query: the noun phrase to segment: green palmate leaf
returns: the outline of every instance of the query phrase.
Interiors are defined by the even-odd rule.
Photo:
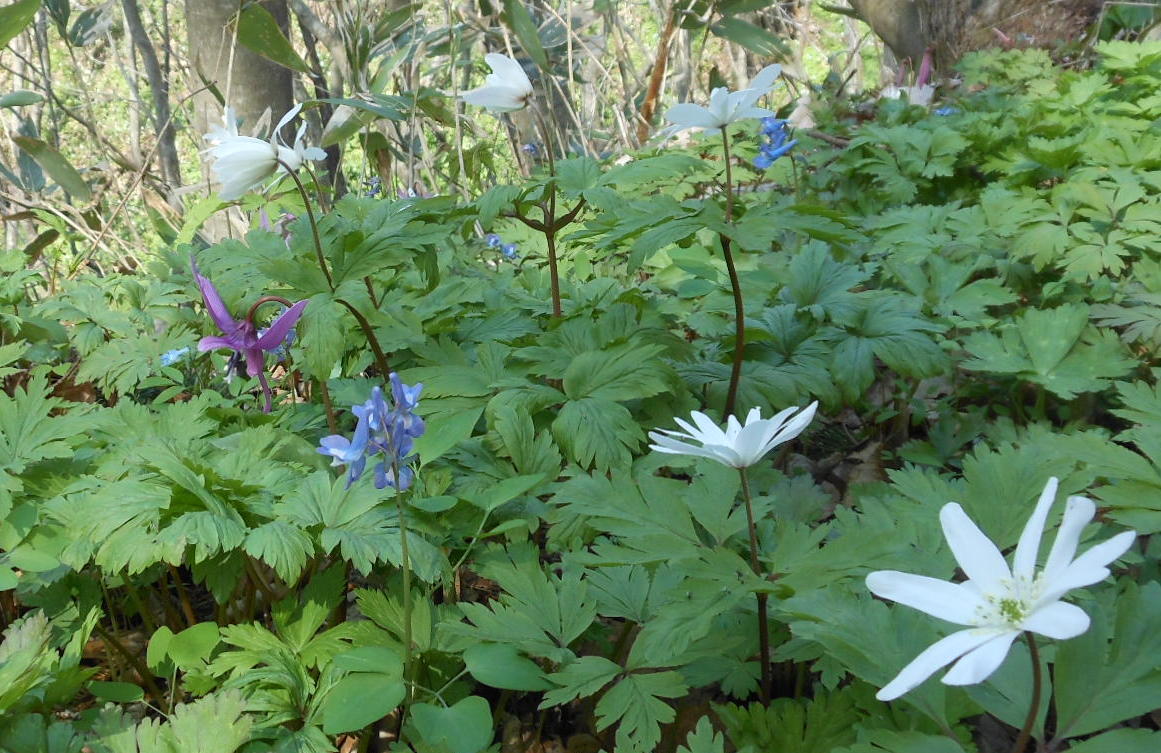
[[[0,9],[0,48],[4,48],[31,23],[41,5],[40,0],[19,0]]]
[[[1029,310],[1016,318],[1016,324],[1003,328],[999,336],[981,332],[970,336],[964,344],[973,358],[961,364],[965,369],[1015,375],[1041,385],[1063,399],[1070,399],[1078,393],[1104,389],[1108,379],[1126,375],[1136,364],[1111,332],[1097,330],[1087,324],[1088,308],[1080,305],[1067,305],[1051,310]]]
[[[790,621],[794,636],[821,644],[828,654],[856,676],[878,687],[883,686],[921,650],[940,638],[929,616],[901,607],[889,608],[883,603],[861,594],[857,596],[847,588],[835,588],[828,591],[800,592],[781,605]],[[938,724],[947,726],[976,708],[962,703],[957,706],[950,703],[949,688],[936,681],[927,681],[899,700],[914,706]]]
[[[232,753],[249,740],[253,720],[243,712],[246,704],[241,693],[236,691],[226,691],[207,696],[189,704],[178,704],[165,722],[147,718],[139,722],[119,709],[110,705],[101,712],[93,726],[98,740],[93,746],[95,753]]]
[[[72,453],[71,442],[85,431],[90,424],[83,411],[75,409],[60,415],[53,415],[66,403],[50,396],[45,378],[41,375],[32,377],[24,388],[17,388],[11,396],[0,392],[0,488],[0,520],[7,516],[11,503],[11,492],[21,488],[20,476],[30,464],[41,460],[69,457]]]
[[[752,746],[754,750],[776,750],[780,753],[811,753],[822,750],[828,751],[855,741],[860,714],[856,706],[850,687],[831,693],[822,693],[806,701],[784,698],[775,700],[768,706],[756,704],[745,707],[730,704],[713,707],[725,725],[727,735],[737,748]]]
[[[594,466],[599,469],[627,466],[631,461],[632,453],[644,438],[644,434],[627,409],[619,403],[591,397],[566,402],[552,425],[553,434],[559,446],[577,463],[583,467]]]
[[[420,458],[422,466],[440,457],[471,436],[472,432],[484,410],[482,406],[450,414],[441,414],[437,421],[428,420],[426,433],[414,442],[414,451]]]
[[[561,576],[546,574],[527,548],[512,551],[515,560],[504,557],[481,568],[483,575],[498,582],[505,593],[487,605],[462,603],[458,606],[472,624],[451,625],[448,629],[475,639],[513,645],[525,653],[559,663],[571,660],[574,656],[569,646],[591,625],[596,616],[595,605],[588,593],[587,585],[575,571]]]
[[[584,656],[566,665],[559,671],[550,675],[549,679],[559,687],[546,693],[539,708],[546,708],[563,704],[578,698],[594,695],[621,673],[622,669],[618,664],[599,656]]]
[[[304,312],[299,324],[299,329],[304,357],[304,365],[309,373],[319,379],[329,379],[335,366],[345,351],[345,339],[342,334],[350,322],[349,313],[328,294],[320,294],[311,299]]]
[[[1161,672],[1155,659],[1161,650],[1161,635],[1153,628],[1161,618],[1161,586],[1154,582],[1142,587],[1126,581],[1117,595],[1107,590],[1098,597],[1099,609],[1086,609],[1093,617],[1093,625],[1086,633],[1061,645],[1056,658],[1056,692],[1058,716],[1057,733],[1063,737],[1074,737],[1093,733],[1161,706]]]
[[[246,534],[244,548],[247,553],[270,566],[287,584],[296,581],[315,549],[314,543],[309,535],[301,529],[285,521],[273,520],[249,530]]]
[[[615,723],[619,723],[616,733],[616,748],[621,751],[639,751],[643,753],[654,751],[660,740],[660,725],[671,722],[675,717],[675,709],[662,699],[682,697],[688,689],[679,672],[665,671],[645,674],[630,674],[624,677],[604,694],[596,705],[597,729],[605,729]]]
[[[310,68],[295,50],[280,28],[272,14],[260,5],[252,4],[244,7],[237,18],[237,40],[256,53],[283,66],[302,73],[310,73]]]
[[[517,411],[508,405],[498,404],[493,411],[495,429],[504,444],[506,453],[519,473],[528,475],[543,474],[554,476],[560,471],[561,457],[554,445],[550,433],[546,431],[537,432],[529,412]]]
[[[715,731],[713,725],[708,716],[704,716],[699,719],[695,729],[689,733],[684,745],[677,747],[677,753],[725,753],[725,740],[723,736]]]
[[[1161,744],[1161,732],[1144,729],[1121,728],[1109,731],[1073,745],[1069,749],[1070,753],[1154,753]]]
[[[449,707],[441,707],[424,703],[418,703],[411,706],[410,724],[414,726],[419,738],[439,749],[445,749],[453,753],[477,753],[487,748],[493,739],[492,716],[488,701],[478,696],[470,696]]]
[[[479,643],[468,647],[462,655],[468,672],[479,682],[496,688],[525,691],[543,691],[554,687],[539,666],[521,655],[516,647],[506,644]]]
[[[834,748],[830,753],[967,753],[961,744],[945,735],[911,731],[901,731],[885,729],[878,729],[868,733],[866,742],[861,742],[849,747]]]
[[[572,400],[590,397],[610,401],[621,401],[652,396],[666,390],[668,371],[658,357],[666,349],[659,345],[635,345],[627,343],[606,350],[585,352],[573,359],[564,373],[563,386],[566,395]]]
[[[13,136],[13,142],[29,155],[64,189],[81,202],[88,202],[92,197],[91,189],[81,175],[62,154],[42,140],[24,136]]]

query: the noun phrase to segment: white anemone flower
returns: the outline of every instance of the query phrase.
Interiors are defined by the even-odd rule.
[[[664,453],[688,455],[709,458],[728,466],[739,469],[752,466],[775,447],[798,436],[812,420],[818,405],[816,401],[801,410],[796,406],[784,410],[769,419],[762,419],[758,407],[751,409],[743,426],[733,414],[727,418],[727,428],[725,432],[705,414],[695,411],[690,414],[696,427],[679,418],[674,419],[684,432],[661,430],[649,432],[649,438],[658,444],[650,445],[651,449]],[[701,446],[680,442],[679,438],[697,441]]]
[[[708,107],[690,103],[682,103],[669,108],[664,117],[674,125],[667,130],[669,134],[689,128],[698,128],[711,133],[720,131],[724,127],[742,119],[774,116],[775,112],[755,106],[759,99],[771,91],[781,71],[781,67],[775,63],[761,70],[750,82],[747,87],[732,93],[725,87],[718,87],[712,90]]]
[[[1013,641],[1026,630],[1055,639],[1068,639],[1084,633],[1091,623],[1087,614],[1075,605],[1059,601],[1069,590],[1095,584],[1109,575],[1108,565],[1125,553],[1137,535],[1132,531],[1123,532],[1075,556],[1082,530],[1092,519],[1097,508],[1089,498],[1069,496],[1057,536],[1040,573],[1036,573],[1036,563],[1048,513],[1057,493],[1058,479],[1050,478],[1018,541],[1011,569],[998,549],[981,531],[958,504],[950,503],[941,508],[940,519],[946,540],[967,581],[956,583],[898,571],[879,571],[868,574],[866,584],[874,594],[968,628],[949,635],[926,648],[875,695],[882,701],[895,699],[917,686],[952,661],[956,662],[941,681],[949,685],[970,685],[984,681],[1002,664]]]
[[[301,103],[286,113],[276,126],[269,141],[238,134],[236,121],[231,108],[227,108],[223,127],[214,127],[205,137],[212,145],[207,151],[214,160],[211,170],[215,179],[222,185],[218,195],[225,201],[236,199],[260,185],[280,169],[297,170],[305,160],[325,160],[325,152],[317,147],[306,147],[303,141],[306,125],[302,125],[296,134],[293,146],[289,146],[282,140],[280,132],[301,110]]]
[[[510,112],[524,109],[533,94],[533,87],[522,66],[515,60],[505,55],[497,53],[485,54],[485,60],[493,72],[486,77],[484,86],[464,93],[459,97],[466,103],[483,107],[492,112]]]

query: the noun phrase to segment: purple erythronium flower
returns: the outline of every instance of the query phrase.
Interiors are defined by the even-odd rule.
[[[271,412],[273,394],[265,375],[264,360],[264,351],[274,351],[283,345],[309,302],[305,300],[292,304],[267,328],[260,334],[249,316],[240,321],[234,320],[211,281],[201,274],[195,262],[191,259],[193,273],[210,316],[222,332],[222,336],[206,336],[197,343],[199,352],[223,348],[231,349],[245,359],[248,376],[258,377],[265,399],[264,412]]]
[[[759,155],[753,160],[753,164],[760,169],[767,169],[779,158],[785,155],[798,143],[797,139],[789,140],[789,130],[787,121],[773,117],[762,118],[761,134],[768,140],[761,147]]]
[[[414,440],[424,433],[426,427],[422,418],[414,414],[423,385],[408,386],[393,372],[390,376],[392,402],[388,403],[381,388],[373,387],[369,401],[351,408],[358,420],[353,440],[340,435],[333,435],[323,438],[317,451],[333,458],[332,465],[349,465],[348,487],[363,474],[368,456],[382,455],[382,460],[374,466],[374,481],[376,488],[381,489],[389,486],[403,491],[409,488],[414,479],[414,472],[410,465]]]

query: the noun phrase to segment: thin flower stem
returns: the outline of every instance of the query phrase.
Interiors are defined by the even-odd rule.
[[[277,302],[290,309],[293,304],[287,299],[281,296],[267,295],[260,298],[251,306],[244,320],[253,323],[253,318],[258,308],[265,303],[270,302]]]
[[[326,261],[322,247],[316,219],[313,211],[312,204],[304,186],[294,170],[279,159],[278,162],[292,179],[303,199],[312,233],[318,263],[323,274],[326,279],[329,289],[333,292],[335,288],[332,276]]]
[[[1024,636],[1027,642],[1032,666],[1033,680],[1032,697],[1029,711],[1024,724],[1012,748],[1012,753],[1023,753],[1030,738],[1032,729],[1038,715],[1042,688],[1042,683],[1038,648],[1033,635],[1030,631],[1025,631]]]
[[[758,623],[760,651],[760,700],[764,703],[768,703],[771,696],[770,648],[768,617],[768,594],[763,592],[756,594],[758,609]],[[750,551],[750,565],[757,576],[763,577],[762,567],[759,558],[759,545],[755,520],[753,512],[752,499],[746,468],[738,468],[741,481],[741,488],[747,517]]]
[[[724,411],[725,416],[733,415],[740,381],[745,342],[745,312],[740,283],[731,249],[731,239],[722,232],[719,237],[731,285],[735,311],[735,338],[732,369]],[[733,188],[731,156],[727,131],[723,127],[722,132],[725,168],[725,184],[726,196],[725,223],[730,224],[733,220]]]
[[[551,179],[547,183],[549,194],[547,204],[542,206],[544,228],[542,232],[545,236],[549,264],[551,295],[554,318],[562,318],[562,309],[560,292],[558,262],[556,252],[555,235],[559,228],[556,221],[556,202],[557,192],[554,154],[555,142],[539,108],[533,105],[533,111],[545,142],[545,147]]]
[[[398,456],[393,454],[392,471],[395,484],[394,488],[399,520],[403,597],[403,635],[404,657],[404,682],[413,681],[412,662],[412,610],[411,577],[408,538],[403,492],[399,489],[400,481],[400,472]],[[400,730],[409,707],[410,693],[404,699],[400,715]]]
[[[154,675],[135,653],[130,651],[110,632],[104,629],[99,623],[94,625],[94,630],[106,644],[120,654],[137,673],[146,687],[147,691],[153,699],[157,709],[164,713],[170,708],[166,701],[166,697],[157,684]]]
[[[322,399],[327,419],[328,429],[331,434],[338,434],[338,425],[334,410],[333,404],[327,384],[327,380],[322,378],[318,378],[317,382]]]
[[[370,323],[355,306],[346,300],[340,298],[335,300],[349,310],[358,322],[366,337],[375,357],[376,363],[382,375],[389,375],[391,371],[388,360],[378,340]]]
[[[335,288],[333,278],[327,265],[311,203],[304,186],[296,174],[283,163],[279,161],[295,183],[304,201],[313,237],[317,259],[321,270],[326,278],[329,289],[334,292]],[[350,303],[342,298],[336,301],[348,309],[356,319],[368,340],[373,352],[378,366],[383,375],[389,374],[390,370],[388,361],[369,321]],[[375,303],[374,293],[369,279],[365,278],[371,300]]]

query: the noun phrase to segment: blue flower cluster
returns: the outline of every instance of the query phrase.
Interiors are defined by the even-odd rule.
[[[188,346],[178,349],[173,349],[162,354],[160,358],[160,362],[163,367],[167,367],[172,365],[180,360],[189,354],[190,349]]]
[[[341,435],[332,435],[322,438],[317,453],[332,457],[332,465],[348,465],[348,488],[363,474],[368,458],[381,454],[384,458],[374,466],[375,488],[382,489],[388,486],[404,491],[410,487],[414,479],[414,472],[408,463],[415,458],[411,453],[414,440],[425,432],[423,419],[413,413],[423,387],[422,382],[412,386],[404,385],[396,373],[392,372],[390,378],[394,406],[388,404],[380,387],[373,387],[369,401],[353,407],[352,411],[358,419],[353,437],[349,439]]]
[[[790,134],[787,121],[770,116],[761,119],[761,133],[767,142],[761,145],[759,154],[753,161],[754,166],[760,169],[767,169],[778,159],[786,154],[798,143],[797,139],[787,141]]]
[[[501,237],[495,233],[490,233],[485,236],[485,241],[487,246],[494,249],[499,248],[504,257],[511,261],[516,261],[519,257],[516,243],[504,243]]]

